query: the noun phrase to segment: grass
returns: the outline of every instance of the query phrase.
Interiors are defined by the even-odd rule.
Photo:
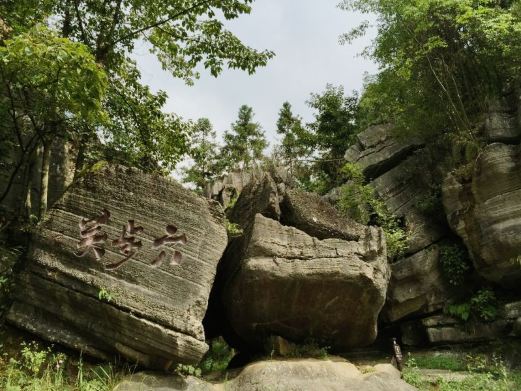
[[[414,357],[414,361],[417,367],[421,368],[432,369],[437,369],[455,371],[463,371],[467,370],[467,364],[459,354],[447,353],[439,353],[441,354],[418,355]]]
[[[34,342],[27,343],[22,342],[20,351],[13,354],[7,352],[3,345],[1,346],[0,367],[0,389],[7,391],[107,391],[112,390],[122,377],[132,372],[130,368],[117,368],[112,364],[94,365],[86,363],[81,357],[77,358],[70,357],[63,353],[54,351],[51,347],[44,348]]]
[[[490,356],[482,355],[467,355],[445,354],[441,353],[433,356],[420,356],[414,357],[410,355],[406,361],[403,373],[403,377],[405,381],[423,391],[506,391],[521,390],[521,372],[508,369],[500,358],[494,355]],[[422,369],[439,369],[462,373],[466,376],[459,380],[450,380],[440,377],[434,380],[426,377]]]

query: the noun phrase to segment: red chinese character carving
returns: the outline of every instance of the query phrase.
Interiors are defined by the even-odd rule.
[[[153,245],[154,248],[158,248],[170,244],[180,244],[185,245],[187,242],[186,234],[176,235],[178,228],[172,225],[167,225],[166,230],[166,235],[163,236],[154,240]],[[167,252],[163,249],[158,256],[152,261],[151,266],[156,268],[161,266],[167,257]],[[182,259],[182,254],[179,250],[174,250],[174,252],[170,259],[170,265],[175,266],[180,264]]]
[[[137,252],[142,246],[142,241],[136,241],[136,237],[134,235],[144,230],[144,228],[140,226],[135,226],[135,220],[128,220],[127,226],[124,226],[120,237],[112,241],[113,245],[118,248],[120,253],[126,256],[123,260],[117,262],[106,266],[106,269],[110,270],[114,270],[120,267],[134,256]]]
[[[103,213],[99,216],[93,219],[82,218],[79,223],[80,233],[80,240],[77,247],[80,253],[75,255],[79,257],[85,257],[91,249],[94,253],[96,259],[98,262],[105,253],[104,245],[107,239],[107,234],[101,231],[101,225],[107,224],[110,217],[110,213],[107,209],[103,209]]]

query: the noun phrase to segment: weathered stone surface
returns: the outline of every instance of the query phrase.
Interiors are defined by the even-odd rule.
[[[8,314],[8,321],[48,339],[105,359],[117,352],[148,367],[167,367],[176,362],[197,363],[207,350],[201,322],[204,316],[217,265],[227,243],[227,239],[222,208],[213,202],[196,196],[170,179],[142,174],[138,171],[121,167],[110,167],[89,175],[72,187],[50,212],[34,238],[27,265],[18,282],[13,305]],[[92,251],[83,257],[79,257],[80,219],[97,217],[104,208],[110,212],[110,220],[98,223],[102,232],[109,236],[104,246],[106,254],[97,262]],[[142,241],[142,247],[123,265],[113,270],[108,267],[126,258],[113,241],[121,236],[129,220],[135,220],[135,226],[142,226],[145,230],[134,233],[135,241]],[[167,225],[175,225],[188,238],[185,247],[178,244],[158,248],[153,245],[154,240],[164,236]],[[183,254],[179,265],[169,263],[174,248]],[[163,250],[167,258],[162,265],[150,265]]]
[[[443,183],[443,201],[448,220],[452,228],[464,241],[470,253],[477,271],[487,279],[508,286],[516,285],[521,279],[521,147],[517,145],[508,145],[496,143],[486,146],[476,161],[470,180],[462,180],[450,174]]]
[[[379,364],[371,367],[367,374],[363,374],[352,364],[342,359],[333,357],[327,360],[303,359],[299,360],[274,360],[257,362],[249,365],[236,374],[234,378],[221,383],[210,383],[191,377],[184,378],[163,376],[151,374],[141,374],[133,375],[116,386],[115,391],[173,391],[177,390],[230,391],[259,391],[263,390],[286,391],[315,391],[319,390],[330,391],[413,391],[417,389],[400,379],[400,373],[389,364]]]
[[[521,337],[521,317],[514,322],[513,330],[513,334],[516,336],[517,336]]]
[[[521,114],[519,109],[520,103],[518,95],[514,93],[510,93],[509,95],[505,96],[500,99],[496,99],[489,103],[489,110],[486,114],[484,125],[484,135],[488,142],[500,142],[509,143],[519,141],[521,138]]]
[[[443,315],[438,315],[432,317],[423,319],[421,322],[425,329],[428,340],[430,344],[455,343],[463,343],[485,341],[493,340],[507,336],[513,324],[506,320],[497,320],[493,322],[485,323],[463,323],[451,317]]]
[[[279,220],[281,214],[280,205],[280,197],[278,191],[277,185],[269,174],[265,173],[258,179],[252,179],[244,188],[232,209],[228,213],[227,218],[233,223],[239,224],[242,228],[246,228],[254,219],[254,216],[259,213],[271,218]]]
[[[302,191],[297,189],[293,189],[286,192],[283,199],[282,208],[283,214],[282,223],[286,225],[295,227],[318,239],[336,238],[340,239],[357,241],[365,234],[366,227],[342,216],[337,210],[326,201],[322,199],[319,195]]]
[[[521,316],[521,301],[515,301],[517,302],[513,302],[505,304],[499,311],[499,316],[502,318],[509,319],[513,319],[520,318]]]
[[[374,178],[389,170],[399,163],[408,155],[415,150],[421,147],[423,143],[420,139],[411,137],[404,139],[398,139],[392,134],[393,126],[386,124],[372,126],[357,135],[357,142],[346,151],[345,158],[348,162],[355,163],[361,167],[365,175],[370,178]]]
[[[364,235],[357,241],[347,241],[339,239],[318,240],[293,227],[282,226],[279,222],[257,214],[253,223],[227,261],[234,266],[230,271],[223,295],[228,320],[235,333],[252,346],[262,348],[264,339],[271,335],[277,335],[295,342],[300,342],[310,338],[340,350],[370,344],[376,338],[376,320],[384,303],[389,277],[389,269],[386,257],[385,241],[381,230],[374,227],[367,227]]]
[[[231,200],[237,197],[242,191],[252,180],[261,178],[264,173],[259,169],[254,169],[246,171],[240,170],[231,172],[225,175],[224,175],[207,185],[204,191],[206,197],[217,201],[222,204],[225,208],[229,206]]]
[[[375,189],[378,195],[385,203],[389,209],[395,216],[403,218],[407,229],[408,237],[408,247],[407,254],[413,254],[425,248],[441,239],[446,234],[446,224],[437,219],[433,219],[432,216],[427,216],[420,210],[419,205],[426,196],[426,191],[423,179],[418,177],[418,167],[428,158],[425,153],[420,151],[389,171],[385,173],[371,182]]]
[[[442,308],[447,300],[450,296],[450,290],[445,282],[440,269],[439,260],[439,245],[434,245],[430,247],[391,265],[391,279],[387,296],[387,301],[384,311],[385,316],[389,321],[393,322],[412,314],[427,314]]]

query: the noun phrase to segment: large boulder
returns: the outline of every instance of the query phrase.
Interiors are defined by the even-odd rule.
[[[9,322],[44,338],[101,358],[107,358],[117,353],[148,367],[166,368],[175,363],[197,363],[207,350],[202,322],[219,260],[227,244],[222,208],[214,202],[195,195],[172,180],[117,166],[89,174],[70,188],[62,199],[51,210],[34,237],[25,268],[18,281],[13,304],[7,316]]]
[[[486,146],[479,156],[469,176],[465,177],[452,174],[447,177],[443,186],[443,201],[448,220],[452,228],[464,241],[470,253],[477,271],[488,280],[508,286],[517,285],[521,280],[521,146],[496,143]]]
[[[434,245],[430,247],[391,265],[391,279],[387,297],[387,302],[384,311],[386,319],[393,322],[411,315],[424,315],[442,309],[446,302],[451,296],[451,291],[446,282],[441,270],[439,262],[439,245]]]
[[[296,189],[285,191],[281,207],[282,211],[282,224],[295,227],[319,239],[336,238],[340,239],[357,241],[364,235],[366,227],[351,220],[340,216],[338,212],[330,203],[323,199],[319,195],[301,191]]]
[[[245,343],[254,348],[262,348],[266,337],[277,335],[294,342],[302,342],[311,339],[325,344],[337,350],[343,350],[372,343],[377,335],[376,323],[378,315],[384,303],[389,279],[389,269],[386,257],[385,241],[381,229],[368,226],[357,241],[348,241],[340,239],[317,239],[296,228],[285,226],[275,220],[257,214],[241,239],[232,247],[224,261],[229,263],[223,295],[224,308],[232,329]]]
[[[418,149],[423,145],[423,141],[419,138],[415,137],[400,138],[395,135],[393,131],[393,126],[388,124],[381,124],[372,126],[357,135],[356,141],[346,152],[345,159],[349,162],[358,164],[362,169],[365,175],[370,178],[374,178],[389,170],[398,164],[406,157],[414,151]]]
[[[258,391],[262,390],[291,391],[314,391],[318,390],[331,391],[413,391],[417,389],[401,380],[399,371],[389,364],[378,364],[373,367],[366,368],[367,372],[363,374],[356,366],[342,359],[332,357],[327,360],[306,359],[296,360],[280,360],[260,361],[249,365],[224,382],[212,383],[189,376],[185,378],[150,374],[137,374],[126,379],[116,386],[115,391],[192,391],[206,390],[211,391],[219,391],[225,389],[229,391]]]

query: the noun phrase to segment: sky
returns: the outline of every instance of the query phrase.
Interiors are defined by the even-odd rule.
[[[293,111],[309,123],[313,118],[313,111],[305,104],[311,94],[323,91],[327,83],[344,86],[346,92],[362,89],[364,75],[377,73],[376,64],[358,54],[372,41],[374,30],[350,45],[340,45],[338,39],[341,34],[358,25],[366,16],[346,12],[337,8],[338,0],[256,0],[251,15],[244,15],[235,20],[226,22],[226,26],[246,44],[259,50],[268,49],[274,51],[276,55],[265,67],[259,68],[253,76],[239,70],[224,70],[219,77],[215,78],[203,70],[200,78],[191,86],[163,71],[154,56],[149,53],[145,45],[137,45],[134,56],[142,73],[142,81],[149,85],[153,91],[164,90],[170,95],[164,111],[176,113],[186,119],[209,118],[218,134],[222,135],[235,120],[240,106],[246,104],[253,107],[255,114],[255,121],[261,124],[271,145],[278,140],[275,129],[279,110],[284,101],[289,101],[293,107]]]

